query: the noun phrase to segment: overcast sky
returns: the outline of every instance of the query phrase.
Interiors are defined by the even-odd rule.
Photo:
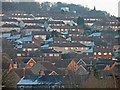
[[[34,1],[45,2],[45,1],[52,2],[59,2],[57,1],[61,2],[72,3],[76,4],[80,4],[84,6],[86,6],[91,9],[93,9],[93,8],[95,5],[97,10],[101,10],[106,11],[112,15],[118,16],[118,3],[120,0],[36,0]]]

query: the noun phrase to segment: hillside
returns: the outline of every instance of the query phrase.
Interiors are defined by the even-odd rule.
[[[58,14],[61,13],[61,8],[66,8],[66,6],[69,10],[70,11],[64,14],[70,14],[70,15],[74,14],[77,15],[81,15],[83,17],[101,17],[110,16],[106,13],[108,12],[103,11],[99,11],[94,8],[96,7],[92,7],[95,9],[91,10],[88,8],[81,5],[71,4],[64,3],[60,2],[55,3],[47,2],[37,3],[39,2],[3,2],[2,5],[2,9],[3,13],[12,11],[18,11],[16,12],[20,11],[28,13],[37,14],[41,14],[42,11],[42,14],[46,13],[44,14],[54,13]]]

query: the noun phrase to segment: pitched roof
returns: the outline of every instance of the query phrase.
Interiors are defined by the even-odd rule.
[[[34,76],[34,75],[30,69],[26,69],[18,68],[17,69],[13,69],[14,72],[21,78],[24,76],[30,76]],[[26,75],[24,75],[24,74],[25,74]]]
[[[38,75],[41,69],[42,70],[44,71],[48,69],[42,65],[41,62],[38,62],[31,67],[31,71],[36,75]]]
[[[49,21],[46,23],[51,24],[66,24],[62,21]]]
[[[57,75],[47,75],[40,77],[41,76],[28,77],[24,77],[16,84],[19,85],[48,85],[46,86],[50,85],[54,85],[61,84],[63,80],[63,76]]]
[[[86,36],[82,36],[78,37],[71,37],[72,41],[93,41],[93,39]]]
[[[89,74],[89,73],[85,68],[84,66],[80,65],[76,68],[75,73],[81,75],[85,75]]]
[[[49,61],[45,61],[41,62],[42,65],[46,68],[48,68],[46,69],[52,71],[57,69],[56,68],[50,61]]]
[[[43,25],[45,21],[48,21],[45,19],[41,19],[37,20],[23,20],[24,23],[43,23]]]
[[[23,58],[21,61],[26,64],[27,62],[28,64],[29,60],[33,60],[36,61],[32,58],[28,57],[27,58]]]
[[[80,43],[61,43],[63,44],[59,43],[61,44],[57,43],[53,43],[49,44],[50,46],[51,47],[88,47]]]
[[[15,24],[3,24],[2,27],[14,27],[18,28],[20,27]]]
[[[32,43],[24,43],[22,47],[23,48],[39,48],[39,46]]]
[[[31,67],[31,71],[35,74],[38,75],[40,70],[47,71],[52,71],[56,70],[56,67],[52,65],[52,63],[48,61],[40,61],[42,62],[37,62],[36,65],[35,63],[33,67]]]
[[[78,69],[78,64],[76,63],[74,59],[73,58],[67,67],[68,70],[76,70],[77,67]]]
[[[17,41],[26,42],[32,41],[32,36],[26,36],[28,37],[23,37],[19,39],[15,40]]]
[[[44,53],[60,53],[52,49],[41,49],[41,51],[39,52]]]
[[[113,48],[108,46],[106,47],[102,48],[104,47],[94,47],[93,50],[95,52],[113,52]]]

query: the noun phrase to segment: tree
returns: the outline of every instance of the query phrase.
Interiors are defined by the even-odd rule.
[[[85,19],[79,16],[77,20],[78,27],[79,25],[82,29],[84,26],[84,22],[85,24],[84,20]]]
[[[14,59],[16,56],[16,52],[13,48],[13,46],[8,40],[4,39],[2,39],[2,53],[7,53],[10,57],[10,58]]]
[[[56,31],[52,31],[51,33],[51,37],[58,37],[59,35],[60,34]]]
[[[18,77],[16,77],[16,75],[14,71],[13,70],[9,70],[9,66],[10,66],[11,59],[8,55],[4,53],[3,55],[2,53],[2,85],[6,87],[7,88],[16,88],[16,85],[18,81]]]
[[[52,5],[52,3],[48,2],[44,2],[40,4],[42,10],[45,11],[49,11]]]

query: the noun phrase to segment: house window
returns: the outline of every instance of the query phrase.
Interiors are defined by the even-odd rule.
[[[109,55],[112,55],[111,51],[110,53],[109,51]]]
[[[30,66],[33,66],[35,64],[31,63],[30,62]]]
[[[81,49],[83,50],[85,48],[82,47]]]
[[[40,36],[38,35],[33,36],[36,38],[37,38]]]
[[[104,54],[105,55],[107,55],[106,51]]]
[[[69,36],[72,36],[72,34],[69,34]]]
[[[68,50],[68,47],[65,47],[65,50]]]
[[[44,56],[47,56],[47,54],[44,54]]]
[[[60,30],[63,31],[63,29]]]
[[[79,34],[76,35],[79,36]]]
[[[50,57],[54,56],[52,55],[54,54],[49,54]]]
[[[21,54],[17,54],[17,56],[21,56]]]
[[[54,56],[59,56],[59,54],[54,54]]]
[[[101,52],[98,52],[98,55],[102,55]]]
[[[26,49],[29,51],[32,51],[32,49],[30,48]]]
[[[72,31],[75,31],[75,29],[72,29]]]
[[[34,51],[38,50],[38,48],[35,48]]]
[[[24,49],[23,47],[23,51],[26,51],[25,47]]]
[[[94,51],[94,55],[97,55],[96,51],[95,53]]]

